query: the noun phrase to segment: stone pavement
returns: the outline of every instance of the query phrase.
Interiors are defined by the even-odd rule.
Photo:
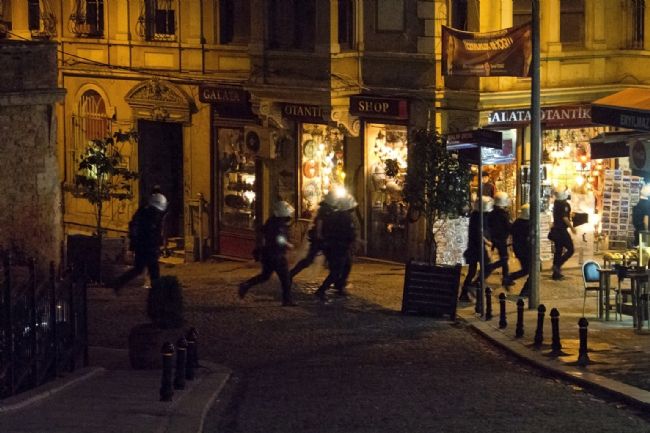
[[[469,323],[476,331],[496,344],[518,356],[522,359],[563,378],[613,394],[629,403],[650,408],[650,331],[645,327],[641,332],[633,329],[631,316],[622,315],[622,320],[616,320],[614,312],[610,312],[610,320],[599,319],[597,315],[597,300],[595,292],[590,292],[587,296],[585,315],[589,325],[587,338],[589,363],[583,367],[578,366],[579,342],[579,331],[578,322],[582,316],[583,302],[583,285],[580,267],[565,269],[566,280],[560,281],[550,280],[550,271],[542,272],[540,284],[540,303],[546,307],[543,330],[543,343],[539,348],[533,345],[538,319],[538,309],[528,309],[527,301],[524,310],[524,337],[515,338],[515,331],[517,318],[516,304],[519,287],[508,292],[497,285],[501,276],[495,275],[490,278],[488,286],[495,287],[493,297],[493,318],[489,321],[477,315],[473,304],[459,304],[458,316]],[[559,331],[562,348],[559,356],[550,355],[552,338],[550,312],[554,307],[559,311]],[[506,315],[507,325],[504,329],[499,327],[500,311],[498,297],[500,293],[506,293]]]
[[[39,432],[62,433],[114,433],[177,433],[201,432],[206,413],[230,375],[229,369],[204,361],[200,361],[201,368],[197,369],[195,380],[186,382],[185,390],[175,390],[172,402],[161,402],[159,398],[161,370],[131,370],[128,365],[128,353],[124,350],[91,348],[90,357],[93,365],[75,372],[36,389],[0,402],[0,431],[4,433],[35,433]]]
[[[231,374],[226,368],[201,360],[203,367],[197,371],[197,380],[188,384],[185,390],[175,392],[173,402],[159,402],[160,370],[138,371],[128,369],[126,350],[92,348],[91,366],[31,392],[0,402],[0,432],[18,433],[23,432],[202,432],[205,415]],[[499,329],[497,296],[505,290],[497,286],[501,276],[495,273],[488,282],[494,288],[493,319],[486,321],[476,316],[473,305],[459,304],[458,315],[480,334],[524,360],[553,374],[587,387],[594,387],[613,394],[627,402],[650,408],[650,334],[634,332],[629,315],[621,321],[605,321],[596,319],[596,300],[592,293],[587,300],[586,316],[589,321],[589,365],[581,368],[576,365],[579,344],[577,323],[582,314],[582,280],[579,267],[565,268],[566,280],[558,282],[551,280],[549,270],[542,271],[540,299],[547,309],[544,325],[544,343],[539,349],[532,346],[537,319],[537,310],[524,309],[524,338],[514,338],[516,315],[515,303],[521,283],[507,294],[507,328]],[[356,260],[351,279],[365,278],[364,284],[354,285],[351,295],[399,311],[404,267],[397,263]],[[204,285],[224,284],[220,278],[240,280],[243,272],[256,272],[257,264],[224,261],[216,263],[196,264],[177,269],[169,268],[165,273],[184,272],[193,275],[182,278],[191,287]],[[555,357],[549,356],[551,335],[549,314],[552,307],[560,311],[560,332],[563,355]],[[308,270],[303,278],[313,279]],[[513,263],[512,270],[519,266]],[[99,296],[114,296],[108,293]]]

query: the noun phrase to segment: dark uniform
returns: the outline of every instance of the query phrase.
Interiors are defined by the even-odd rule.
[[[160,275],[158,259],[160,255],[160,248],[162,244],[162,225],[164,213],[153,206],[147,205],[138,209],[129,224],[130,249],[134,252],[134,266],[115,280],[113,286],[116,292],[131,280],[142,273],[146,267],[151,281],[158,279]]]
[[[503,285],[511,285],[510,275],[509,277],[508,250],[507,241],[510,234],[510,223],[508,211],[500,207],[495,207],[493,211],[489,214],[487,221],[491,235],[492,246],[497,249],[499,256],[499,260],[490,264],[486,268],[485,279],[498,267],[502,267],[502,281]]]
[[[570,218],[571,212],[571,208],[567,200],[555,200],[553,211],[553,225],[549,233],[549,238],[554,244],[553,267],[553,279],[562,279],[561,269],[562,265],[574,254],[574,247],[572,239],[570,235],[567,231],[568,227],[564,220],[565,217]]]
[[[322,300],[325,300],[325,292],[333,283],[336,290],[341,294],[345,294],[345,288],[352,264],[352,249],[356,239],[356,229],[353,215],[351,210],[339,210],[330,214],[323,222],[323,251],[327,260],[328,266],[330,272],[315,294]]]
[[[322,201],[319,206],[317,213],[314,219],[313,225],[308,232],[308,238],[310,245],[307,255],[294,266],[290,273],[290,277],[292,278],[313,263],[317,254],[323,249],[322,240],[322,225],[324,221],[335,209],[324,201]]]
[[[262,265],[262,272],[239,285],[239,295],[242,299],[249,289],[253,286],[268,280],[274,271],[280,279],[282,290],[282,305],[286,306],[290,306],[294,305],[291,294],[291,283],[286,255],[287,246],[289,237],[289,217],[281,217],[271,216],[262,227],[263,243],[260,253],[260,258]]]
[[[646,216],[650,217],[650,201],[645,198],[641,198],[638,203],[634,206],[633,211],[632,220],[634,228],[634,236],[633,245],[636,246],[638,245],[639,236],[639,232],[646,230],[644,223],[644,217]]]
[[[521,265],[521,269],[509,275],[512,281],[529,275],[531,266],[530,251],[530,224],[529,219],[517,218],[511,227],[512,241],[514,253]],[[521,296],[529,296],[529,281],[527,280],[520,293]]]
[[[480,263],[480,248],[483,248],[485,265],[489,264],[489,257],[482,238],[480,228],[480,221],[479,217],[480,213],[478,210],[473,210],[470,215],[468,229],[468,241],[467,248],[463,254],[468,267],[468,272],[464,280],[461,291],[460,300],[468,300],[468,291],[471,284],[477,273],[478,267]],[[484,221],[484,235],[489,234],[489,230],[487,226],[487,222],[488,212],[484,212],[483,223]]]

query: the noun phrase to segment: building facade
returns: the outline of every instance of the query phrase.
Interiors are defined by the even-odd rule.
[[[59,108],[58,143],[60,167],[65,187],[73,182],[77,158],[89,141],[115,130],[138,130],[140,140],[131,148],[123,148],[129,167],[141,174],[134,186],[136,200],[111,204],[105,212],[111,236],[124,235],[129,217],[157,184],[170,200],[168,236],[189,261],[213,254],[249,257],[255,242],[256,229],[268,215],[272,200],[283,198],[296,206],[295,242],[302,240],[323,193],[340,185],[352,192],[360,203],[358,216],[366,256],[402,261],[417,254],[422,245],[421,227],[406,223],[406,209],[401,193],[407,167],[409,130],[434,126],[444,133],[484,127],[510,131],[515,163],[495,169],[495,176],[511,193],[525,196],[524,168],[530,155],[526,111],[530,105],[529,78],[444,77],[439,66],[441,24],[469,31],[484,32],[509,27],[530,20],[530,2],[525,0],[196,0],[1,0],[0,25],[8,38],[49,38],[59,43],[59,85],[68,91]],[[626,0],[622,3],[599,0],[542,0],[542,104],[551,116],[570,118],[546,124],[549,139],[594,135],[598,131],[587,116],[590,102],[626,86],[643,86],[648,79],[644,1]],[[63,204],[66,233],[91,231],[94,224],[92,208],[64,187]]]

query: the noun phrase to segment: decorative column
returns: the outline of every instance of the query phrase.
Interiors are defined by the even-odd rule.
[[[21,38],[31,39],[31,31],[29,30],[27,2],[23,2],[25,3],[23,7],[19,7],[16,5],[10,9],[12,15],[11,20],[12,28],[11,32]]]

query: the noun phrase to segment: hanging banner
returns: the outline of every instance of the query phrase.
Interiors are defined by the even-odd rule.
[[[532,55],[531,23],[528,23],[520,26],[487,33],[466,32],[442,26],[442,73],[446,76],[480,76],[484,77],[503,76],[528,77]]]

